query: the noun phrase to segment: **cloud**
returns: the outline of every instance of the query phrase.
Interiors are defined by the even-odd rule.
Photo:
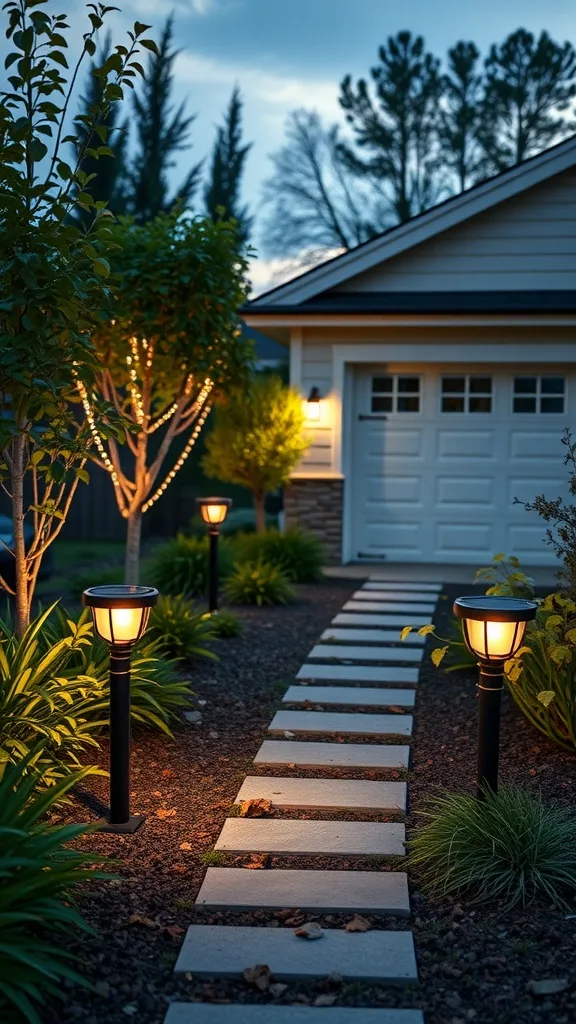
[[[294,278],[320,264],[340,254],[346,250],[336,248],[324,249],[304,250],[295,257],[266,260],[258,258],[250,261],[248,274],[252,288],[250,297],[254,298]]]
[[[138,15],[163,15],[167,16],[173,13],[183,17],[200,16],[200,17],[208,15],[215,9],[216,0],[128,0],[128,8]]]

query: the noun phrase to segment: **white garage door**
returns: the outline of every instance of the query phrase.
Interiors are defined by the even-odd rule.
[[[403,367],[359,369],[355,373],[350,512],[350,558],[399,561],[452,562],[486,565],[498,551],[516,555],[525,565],[554,564],[553,550],[544,543],[545,529],[540,519],[514,503],[514,499],[531,500],[540,492],[551,498],[568,496],[561,438],[564,427],[574,422],[576,377],[561,371],[500,369],[493,373],[474,366],[456,372],[450,367],[426,367],[420,370]]]

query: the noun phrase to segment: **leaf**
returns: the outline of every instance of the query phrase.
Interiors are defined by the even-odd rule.
[[[146,39],[144,40],[140,40],[140,45],[153,53],[157,56],[159,55],[158,45],[151,39]]]
[[[365,918],[357,914],[345,925],[344,930],[348,932],[365,932],[371,929],[371,925]]]
[[[413,628],[412,626],[407,626],[402,629],[401,634],[401,639],[403,642],[406,638],[411,632]]]
[[[435,624],[429,624],[422,627],[417,630],[418,635],[423,636],[427,636],[435,631]]]
[[[272,808],[272,803],[270,800],[258,798],[252,798],[240,802],[240,817],[264,817],[268,815]]]
[[[565,639],[571,643],[576,644],[576,627],[567,631],[565,635]]]
[[[556,697],[555,691],[545,690],[537,693],[537,699],[543,706],[547,708]]]
[[[38,162],[42,160],[48,151],[46,146],[40,139],[32,139],[29,144],[29,152],[31,157],[34,162]]]
[[[440,648],[435,648],[431,653],[431,659],[433,663],[438,668],[449,648],[447,644],[447,646]]]
[[[312,921],[306,923],[298,928],[294,929],[295,936],[308,940],[315,940],[320,939],[324,936],[324,932],[320,925],[316,922]]]
[[[557,645],[549,648],[549,655],[553,662],[559,666],[571,664],[572,656],[573,652],[570,648],[563,645]]]
[[[176,817],[177,813],[176,808],[168,809],[161,809],[157,809],[155,813],[157,817],[163,820],[166,819]]]
[[[563,617],[557,614],[553,614],[548,616],[545,622],[545,629],[553,629],[557,626],[563,624]]]
[[[110,266],[109,261],[102,257],[99,257],[93,261],[93,268],[96,274],[104,278],[109,277],[110,271]]]

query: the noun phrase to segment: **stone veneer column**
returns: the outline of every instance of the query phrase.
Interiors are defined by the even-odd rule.
[[[344,483],[343,479],[297,478],[290,481],[284,491],[285,528],[297,526],[315,535],[324,544],[326,563],[333,565],[342,563],[342,538],[343,492]]]

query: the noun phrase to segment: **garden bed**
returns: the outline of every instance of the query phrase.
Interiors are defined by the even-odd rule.
[[[82,910],[99,935],[81,940],[80,948],[90,980],[98,984],[96,994],[71,988],[64,1008],[57,1007],[48,1024],[115,1024],[133,1016],[144,1024],[162,1024],[169,998],[227,1002],[269,1002],[271,997],[240,981],[173,980],[172,968],[186,928],[192,922],[265,925],[298,922],[314,917],[281,912],[215,914],[193,908],[207,861],[245,866],[252,857],[228,855],[221,862],[210,853],[245,774],[345,775],[338,771],[256,770],[251,762],[283,693],[311,647],[353,588],[350,581],[332,582],[299,589],[298,603],[283,608],[243,611],[244,636],[220,642],[221,662],[202,662],[192,674],[204,721],[178,731],[172,741],[151,733],[136,737],[133,753],[133,810],[149,814],[144,828],[133,837],[89,836],[82,845],[115,857],[119,881],[90,885],[82,901]],[[575,919],[544,905],[508,911],[496,904],[484,909],[466,904],[433,905],[419,893],[417,873],[411,875],[412,922],[373,917],[373,928],[413,927],[421,976],[420,988],[400,989],[325,981],[289,985],[278,1001],[312,1003],[319,995],[334,997],[336,1005],[421,1007],[429,1024],[526,1024],[571,1022],[576,1016]],[[473,674],[442,674],[425,659],[419,687],[410,784],[410,828],[417,827],[417,813],[429,795],[454,788],[473,789],[475,767],[476,701]],[[505,694],[502,727],[502,777],[541,792],[548,801],[575,806],[575,759],[552,745],[528,726],[511,700]],[[291,866],[388,870],[385,862],[297,858]],[[532,996],[530,982],[548,978],[568,978],[568,988],[555,996]],[[342,927],[351,915],[315,916],[322,925]],[[450,592],[437,619],[442,634],[455,592]],[[372,771],[350,773],[357,778],[394,778],[399,773]],[[90,789],[105,800],[105,780],[90,780]],[[271,858],[271,866],[287,866],[287,858]],[[77,803],[72,810],[76,818],[87,815]],[[334,816],[362,820],[363,813]],[[306,817],[331,817],[307,812]]]

